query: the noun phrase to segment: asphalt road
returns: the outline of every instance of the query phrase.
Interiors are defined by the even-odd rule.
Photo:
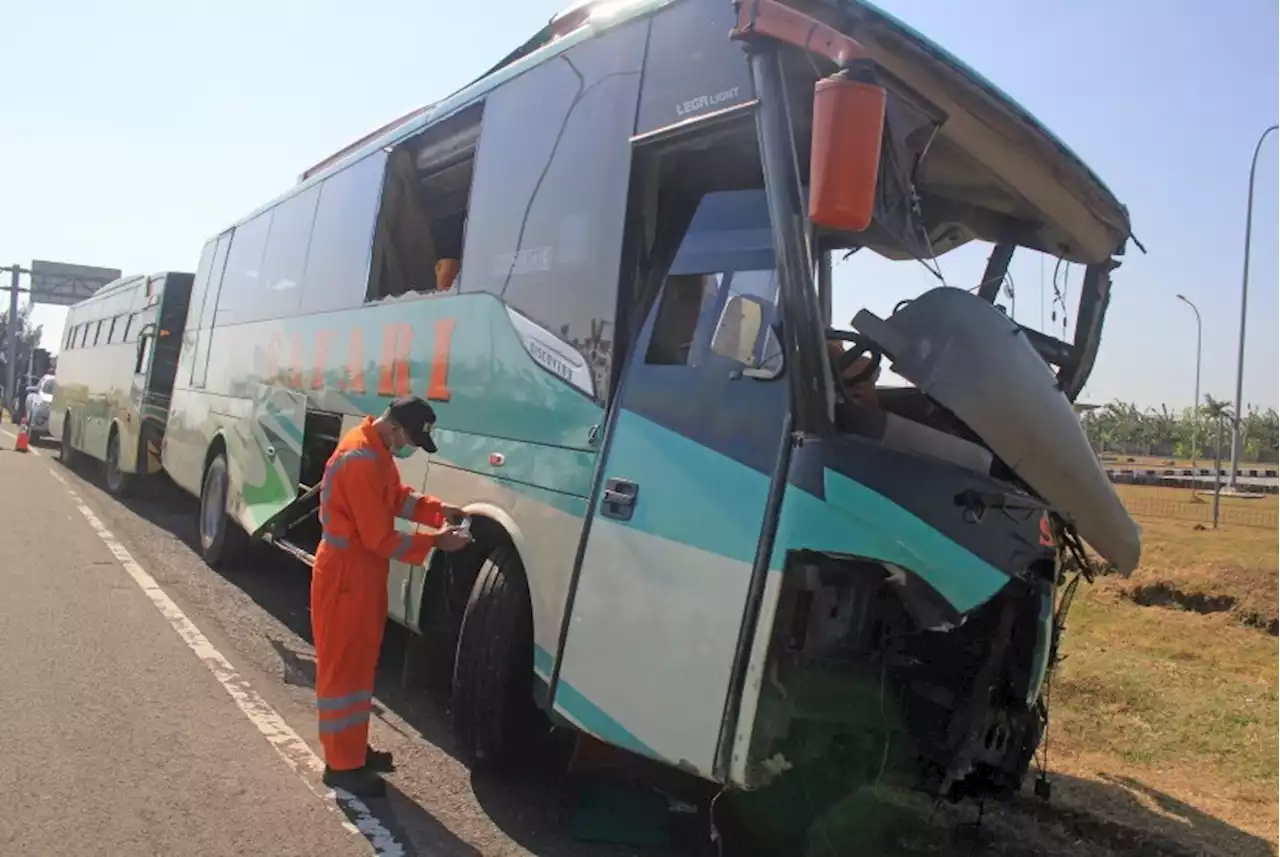
[[[13,426],[0,426],[0,795],[0,855],[120,854],[479,855],[531,854],[571,857],[637,853],[574,842],[567,835],[568,796],[558,776],[545,772],[500,780],[475,777],[452,755],[444,704],[420,682],[419,650],[407,634],[390,625],[379,674],[372,741],[395,752],[398,766],[385,799],[344,803],[319,784],[307,570],[269,549],[257,550],[241,568],[221,574],[206,567],[193,551],[196,502],[162,478],[121,502],[106,495],[92,461],[68,470],[48,445],[25,455],[13,452]]]

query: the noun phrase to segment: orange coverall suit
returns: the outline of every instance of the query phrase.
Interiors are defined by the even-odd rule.
[[[437,528],[445,522],[440,503],[401,484],[395,461],[368,417],[342,439],[327,463],[320,494],[320,516],[323,532],[314,567],[311,588],[312,623],[317,665],[316,687],[320,737],[328,766],[334,770],[353,770],[365,764],[375,672],[387,614],[389,559],[409,564],[423,564],[434,543],[434,535],[400,533],[393,526],[396,516]]]

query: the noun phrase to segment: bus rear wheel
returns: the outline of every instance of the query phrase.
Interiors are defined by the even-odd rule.
[[[104,481],[109,494],[118,497],[124,496],[129,492],[133,481],[131,475],[121,469],[119,462],[119,435],[113,430],[109,439],[106,457],[103,466]]]
[[[207,565],[216,568],[226,566],[238,559],[244,549],[247,539],[243,531],[227,512],[227,502],[229,483],[229,471],[225,452],[219,450],[210,462],[205,473],[200,497],[199,532],[200,553]]]
[[[473,769],[491,769],[511,764],[533,736],[538,714],[532,698],[532,658],[533,652],[531,600],[522,565],[512,549],[504,545],[495,548],[485,560],[472,587],[459,632],[452,682],[451,703],[453,727],[461,752]]]

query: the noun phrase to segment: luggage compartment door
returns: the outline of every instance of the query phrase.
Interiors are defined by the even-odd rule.
[[[262,526],[297,498],[301,466],[306,409],[306,395],[279,386],[260,384],[255,392],[248,424],[248,436],[242,439],[242,447],[235,463],[240,472],[240,493],[242,501],[237,510],[237,518],[247,532],[256,535]]]

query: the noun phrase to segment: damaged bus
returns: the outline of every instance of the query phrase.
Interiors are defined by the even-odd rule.
[[[1122,574],[1137,565],[1140,536],[1091,451],[1071,405],[1095,364],[1113,273],[1131,235],[1126,209],[1081,161],[1022,108],[943,49],[867,3],[815,0],[600,0],[568,10],[461,92],[391,123],[306,172],[293,190],[209,241],[199,263],[161,455],[173,480],[200,498],[200,549],[215,564],[254,538],[309,562],[321,533],[315,510],[324,464],[342,432],[398,395],[415,392],[436,403],[438,454],[400,461],[405,483],[464,506],[473,518],[474,548],[413,567],[392,564],[389,617],[426,637],[433,668],[449,678],[459,747],[474,764],[499,764],[541,716],[729,788],[757,789],[794,767],[831,759],[881,772],[890,757],[915,786],[949,797],[1010,794],[1023,780],[1047,719],[1043,692],[1061,629],[1059,608],[1088,547]],[[850,323],[831,318],[831,257],[855,249],[913,265],[974,241],[991,245],[981,280],[929,290],[882,316],[863,309]],[[992,305],[1013,253],[1039,252],[1086,269],[1070,341],[1023,328]],[[911,384],[860,396],[880,364]]]

